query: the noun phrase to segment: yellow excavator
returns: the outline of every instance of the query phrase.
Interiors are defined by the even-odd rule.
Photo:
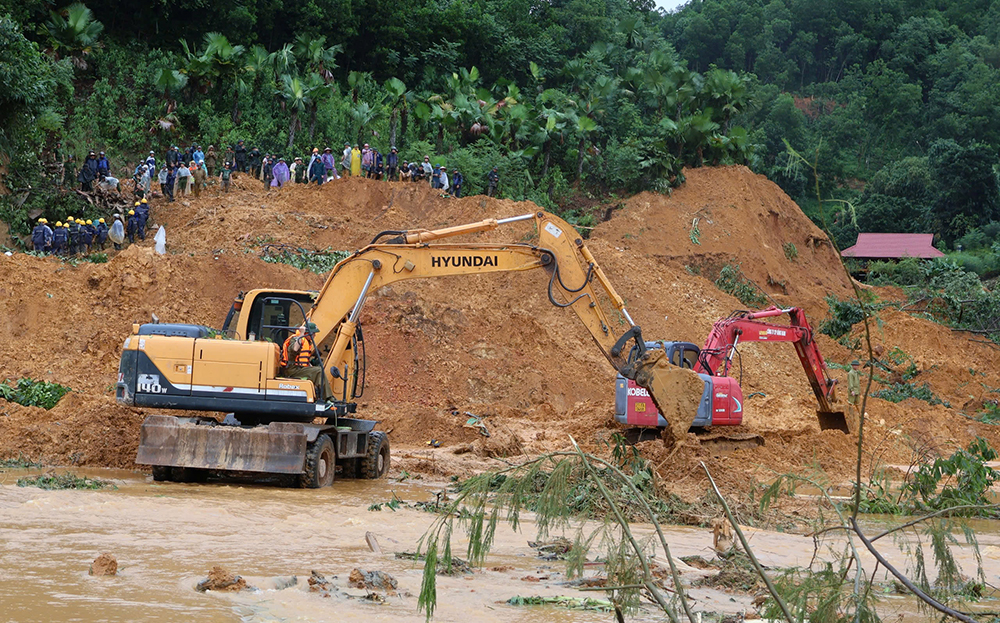
[[[384,231],[369,244],[335,265],[319,293],[285,290],[254,290],[237,297],[220,332],[196,324],[137,323],[123,345],[116,392],[118,402],[139,407],[225,413],[226,418],[149,415],[142,426],[137,463],[151,466],[156,480],[198,480],[213,472],[244,472],[294,475],[303,488],[331,485],[336,474],[366,478],[382,478],[389,469],[389,446],[386,434],[375,430],[375,422],[354,417],[365,385],[365,351],[360,319],[368,295],[383,286],[406,279],[541,270],[548,273],[547,297],[553,305],[574,311],[617,372],[646,389],[669,426],[667,433],[679,441],[699,414],[722,422],[740,405],[727,384],[714,387],[712,379],[672,364],[663,349],[650,349],[623,302],[575,229],[556,215],[540,212],[434,230]],[[318,357],[331,401],[316,400],[321,392],[308,380],[281,377],[279,345],[306,322],[315,323]],[[448,242],[453,237],[484,232],[522,221],[534,221],[538,241],[501,244]]]

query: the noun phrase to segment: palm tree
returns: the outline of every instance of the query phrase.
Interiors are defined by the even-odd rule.
[[[402,119],[403,131],[405,137],[405,133],[408,113],[408,98],[412,95],[403,82],[397,78],[391,77],[384,85],[386,93],[386,100],[390,107],[390,146],[401,147],[397,142],[396,127],[397,116]]]
[[[42,26],[42,32],[50,38],[50,49],[57,59],[64,55],[70,55],[75,66],[82,71],[87,69],[86,57],[93,53],[101,44],[97,41],[104,28],[103,24],[95,19],[91,10],[82,3],[75,3],[59,12],[50,12],[50,19]]]
[[[319,103],[328,98],[333,94],[336,89],[336,83],[329,84],[317,73],[309,73],[305,81],[306,93],[309,99],[308,108],[310,118],[309,123],[309,139],[311,143],[314,139],[317,120],[318,107]]]
[[[248,91],[249,85],[245,78],[248,69],[245,61],[246,51],[245,47],[241,45],[232,45],[224,35],[214,32],[204,35],[205,49],[204,54],[209,57],[215,68],[215,72],[220,78],[220,83],[233,83],[233,109],[231,115],[234,124],[238,123],[240,117],[239,108],[239,97]]]
[[[290,111],[289,138],[287,148],[291,149],[293,145],[296,131],[300,128],[300,115],[311,102],[306,86],[298,76],[285,73],[280,76],[279,87],[274,93],[282,100],[282,108]]]
[[[357,141],[359,144],[364,142],[363,136],[364,130],[377,120],[381,115],[381,109],[377,107],[373,107],[366,102],[360,102],[352,107],[350,111],[351,118],[354,120],[354,124],[357,128]]]
[[[184,88],[188,81],[188,77],[180,71],[161,68],[157,70],[154,76],[154,85],[159,91],[163,93],[167,103],[167,114],[171,113],[176,107],[176,101],[173,99],[172,94]]]
[[[335,57],[343,51],[341,44],[325,47],[326,37],[322,36],[314,39],[303,33],[296,37],[295,41],[292,45],[294,56],[304,62],[307,69],[317,74],[329,83],[334,81],[333,71],[338,68]]]

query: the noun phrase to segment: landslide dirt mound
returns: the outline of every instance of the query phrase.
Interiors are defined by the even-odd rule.
[[[534,204],[481,197],[443,198],[423,184],[373,182],[354,178],[318,187],[292,186],[276,193],[243,176],[229,195],[211,192],[171,204],[154,200],[153,219],[166,226],[168,255],[155,256],[150,239],[116,255],[106,264],[70,266],[52,258],[0,257],[0,326],[10,338],[0,344],[0,377],[30,377],[67,384],[76,391],[51,411],[2,405],[8,417],[0,417],[0,455],[23,452],[55,461],[130,466],[144,412],[115,405],[112,395],[121,343],[133,323],[157,314],[162,320],[219,326],[236,292],[257,287],[319,289],[322,276],[259,260],[260,244],[269,240],[303,248],[353,250],[366,244],[380,231],[421,227],[432,228],[535,212]],[[374,293],[362,314],[368,350],[368,384],[360,411],[390,430],[393,447],[427,472],[444,476],[494,456],[508,460],[567,446],[569,433],[589,449],[602,450],[613,432],[613,371],[573,314],[548,303],[546,275],[542,272],[399,282]],[[593,231],[588,244],[649,339],[687,340],[701,345],[715,320],[745,306],[714,286],[715,272],[723,264],[738,264],[780,304],[805,306],[815,327],[826,313],[826,295],[848,296],[850,287],[819,231],[776,185],[740,166],[687,171],[687,184],[669,196],[644,193],[628,200]],[[746,486],[750,474],[766,480],[775,472],[817,463],[838,480],[851,477],[853,436],[817,431],[814,398],[791,345],[754,343],[741,347],[735,374],[744,387],[746,428],[766,437],[767,446],[718,459],[692,444],[671,455],[651,441],[642,444],[671,485],[697,495],[705,490],[697,461],[706,460],[724,483]],[[898,346],[921,363],[921,374],[957,408],[973,383],[1000,388],[989,347],[957,339],[938,325],[903,314],[883,314],[885,350]],[[922,436],[934,434],[955,445],[992,431],[946,407],[912,399],[898,404],[873,399],[866,452],[891,462],[906,462]],[[464,238],[475,241],[531,241],[535,235],[529,222]],[[857,355],[822,334],[816,339],[828,361],[846,363]],[[464,426],[470,411],[497,433],[497,443],[485,443],[478,431]],[[977,371],[967,382],[947,380],[961,377],[966,362]],[[795,244],[797,257],[786,256],[785,244]],[[691,223],[697,217],[699,233],[692,242]],[[442,445],[434,451],[425,444],[433,439]]]

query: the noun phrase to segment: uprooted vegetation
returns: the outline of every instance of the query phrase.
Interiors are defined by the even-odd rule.
[[[20,378],[12,385],[8,383],[0,383],[0,399],[26,406],[36,406],[49,410],[53,408],[65,394],[70,392],[71,388],[52,382],[34,380],[30,378]]]

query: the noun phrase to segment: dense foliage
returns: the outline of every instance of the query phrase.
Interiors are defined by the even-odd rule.
[[[22,378],[12,385],[0,382],[0,399],[26,406],[38,406],[47,410],[52,409],[65,394],[71,392],[70,388],[59,384],[45,381],[39,381],[28,378]]]
[[[574,191],[659,189],[682,182],[681,166],[745,162],[752,152],[747,131],[733,121],[750,103],[746,80],[731,71],[715,68],[692,72],[670,45],[651,6],[627,0],[576,0],[541,4],[519,0],[483,0],[443,3],[420,0],[405,7],[353,0],[286,4],[265,1],[219,6],[183,0],[165,5],[96,0],[67,6],[35,0],[17,4],[0,0],[0,13],[14,16],[3,23],[25,50],[12,59],[12,74],[47,72],[45,80],[30,80],[36,91],[17,96],[19,117],[37,122],[24,144],[5,150],[22,158],[7,186],[35,189],[25,207],[45,210],[48,202],[37,164],[60,138],[78,159],[89,149],[106,149],[116,173],[132,173],[126,163],[151,148],[162,154],[170,144],[232,145],[239,139],[268,152],[304,156],[310,148],[369,142],[384,153],[396,145],[403,160],[421,160],[425,154],[466,174],[465,193],[481,191],[487,170],[499,167],[501,194],[553,206]],[[70,79],[61,91],[51,76],[58,65]]]

